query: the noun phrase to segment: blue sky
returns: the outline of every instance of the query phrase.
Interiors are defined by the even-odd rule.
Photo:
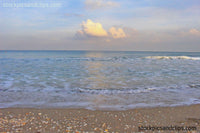
[[[2,0],[0,4],[0,49],[5,50],[11,49],[16,50],[98,50],[134,50],[163,51],[200,51],[200,0]]]

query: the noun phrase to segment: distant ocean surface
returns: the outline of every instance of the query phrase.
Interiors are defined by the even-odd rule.
[[[200,53],[198,52],[193,53],[187,52],[109,52],[75,51],[0,51],[0,108],[15,107],[48,108],[78,108],[116,110],[122,110],[140,107],[169,106],[187,105],[200,103]]]

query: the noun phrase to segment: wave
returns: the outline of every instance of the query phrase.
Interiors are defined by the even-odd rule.
[[[200,60],[200,57],[196,57],[182,56],[148,56],[144,58],[151,59],[172,59],[170,60],[176,59],[180,59],[193,60]]]
[[[145,93],[147,92],[159,90],[159,88],[150,88],[138,89],[140,88],[132,89],[87,89],[81,88],[78,88],[71,90],[76,93],[80,93],[91,94],[130,94],[141,93]]]

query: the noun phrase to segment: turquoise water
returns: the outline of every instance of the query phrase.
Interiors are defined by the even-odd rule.
[[[200,53],[178,52],[123,52],[79,51],[0,51],[0,108],[13,107],[22,107],[45,108],[51,107],[68,108],[106,109],[119,110],[128,109],[138,107],[167,106],[187,105],[200,103]]]

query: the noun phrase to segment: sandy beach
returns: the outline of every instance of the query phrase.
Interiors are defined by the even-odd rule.
[[[190,105],[192,106],[168,107],[142,108],[123,111],[94,111],[83,109],[43,109],[21,108],[10,108],[0,109],[0,132],[11,132],[34,133],[39,133],[74,132],[78,133],[91,132],[116,132],[120,133],[125,132],[129,133],[142,132],[171,132],[183,132],[200,133],[200,105]]]

